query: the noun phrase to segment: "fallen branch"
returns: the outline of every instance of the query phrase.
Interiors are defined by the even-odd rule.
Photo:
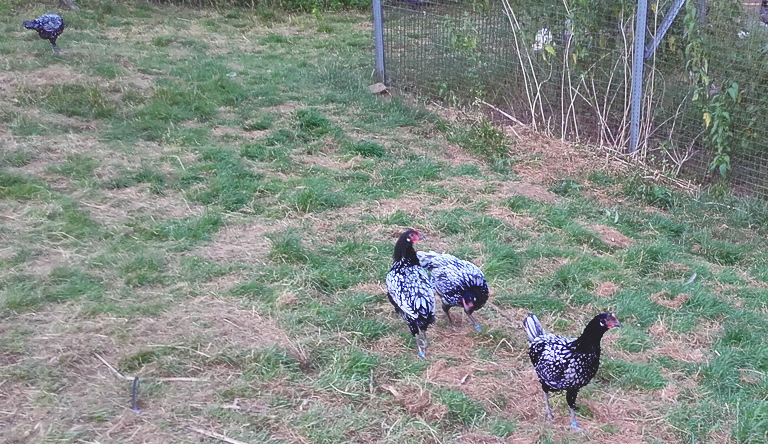
[[[478,98],[476,98],[477,102],[487,106],[497,112],[501,114],[505,117],[522,126],[527,126],[525,123],[519,120],[495,106],[484,101]]]
[[[124,376],[117,370],[112,366],[102,357],[97,353],[93,354],[106,366],[107,366],[110,371],[119,379],[133,381],[134,378]]]
[[[217,439],[224,442],[231,444],[247,444],[245,442],[233,439],[221,434],[204,430],[193,426],[188,427],[194,431],[201,434],[211,438]]]

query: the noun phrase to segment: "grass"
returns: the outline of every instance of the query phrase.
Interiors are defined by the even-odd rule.
[[[765,253],[768,205],[726,194],[691,194],[592,162],[593,153],[562,160],[562,150],[529,138],[510,140],[486,119],[449,121],[397,93],[388,103],[368,93],[371,69],[369,15],[353,12],[291,15],[270,8],[210,10],[150,3],[81,1],[77,12],[63,11],[69,26],[59,42],[63,52],[53,57],[43,41],[17,30],[20,20],[42,12],[37,5],[14,1],[0,6],[0,59],[10,80],[0,99],[0,295],[1,412],[24,412],[10,422],[0,415],[0,442],[198,442],[201,438],[188,424],[246,442],[484,442],[579,443],[623,439],[633,442],[764,442],[768,427],[765,405],[768,257]],[[413,225],[428,236],[417,248],[450,252],[483,267],[491,290],[491,304],[474,314],[484,330],[477,334],[454,309],[459,328],[450,328],[441,310],[429,332],[429,360],[417,359],[413,337],[387,301],[382,284],[390,262],[395,235]],[[574,336],[600,311],[613,311],[626,326],[605,335],[600,373],[579,395],[581,435],[570,434],[564,396],[552,396],[555,422],[544,423],[540,389],[531,371],[519,322],[526,313],[535,312],[549,331]],[[96,353],[126,376],[140,376],[140,422],[129,420],[128,385],[115,378]]]

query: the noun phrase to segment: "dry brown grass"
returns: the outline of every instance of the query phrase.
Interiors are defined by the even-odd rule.
[[[602,298],[607,298],[612,296],[622,289],[616,284],[612,282],[601,282],[595,289],[595,294]]]
[[[681,293],[677,295],[673,298],[670,297],[671,293],[665,290],[660,292],[655,293],[650,296],[651,300],[657,304],[671,309],[676,310],[680,309],[685,302],[689,300],[691,296],[686,293]]]
[[[35,334],[30,338],[29,356],[12,358],[33,363],[56,373],[54,382],[59,388],[49,393],[20,379],[4,382],[0,399],[0,411],[13,414],[2,416],[11,420],[0,435],[7,442],[34,442],[64,424],[78,424],[77,418],[108,412],[109,419],[95,428],[92,420],[83,426],[74,426],[79,432],[93,436],[103,442],[116,442],[127,439],[148,443],[194,441],[196,436],[185,427],[190,423],[183,411],[217,408],[216,395],[240,375],[237,368],[220,365],[197,366],[196,361],[205,362],[230,349],[241,349],[246,345],[256,349],[278,345],[291,349],[295,349],[283,330],[272,320],[253,311],[241,310],[229,300],[204,297],[168,306],[169,310],[157,317],[124,319],[113,317],[84,321],[79,315],[77,307],[66,305],[53,306],[41,311],[20,316],[26,324],[34,328]],[[156,362],[145,365],[135,375],[143,379],[139,397],[142,413],[136,414],[130,410],[130,381],[119,380],[94,355],[98,354],[115,366],[123,359],[137,352],[157,348],[172,348],[195,357],[172,374],[157,368]],[[262,409],[266,407],[257,399],[240,400],[240,409]],[[164,376],[193,377],[190,381],[154,382],[153,378]],[[199,426],[217,428],[216,424],[208,423]],[[46,397],[55,399],[55,404],[45,401]]]
[[[271,247],[270,243],[264,235],[270,232],[279,231],[279,225],[269,222],[252,222],[245,225],[230,226],[217,232],[212,241],[204,246],[198,249],[200,255],[211,260],[224,263],[232,261],[245,262],[252,264],[264,263]]]

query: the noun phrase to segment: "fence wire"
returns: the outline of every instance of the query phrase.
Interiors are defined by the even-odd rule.
[[[554,136],[622,149],[626,148],[629,135],[629,111],[636,0],[387,0],[383,1],[385,56],[388,81],[393,85],[458,106],[472,104],[478,99],[503,109],[512,116]],[[760,3],[724,0],[709,4],[704,0],[688,0],[662,41],[646,61],[641,138],[641,156],[670,173],[704,181],[716,181],[724,175],[735,190],[768,197],[768,100],[768,29],[760,18]],[[650,1],[645,41],[650,44],[674,0]],[[768,22],[768,2],[763,9]]]

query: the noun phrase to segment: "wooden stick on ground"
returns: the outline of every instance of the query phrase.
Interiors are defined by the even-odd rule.
[[[93,353],[103,364],[107,366],[110,371],[118,378],[120,379],[132,381],[133,379],[134,378],[124,376],[117,370],[112,366],[102,357],[97,353]]]
[[[481,103],[496,111],[515,123],[522,126],[527,126],[523,122],[517,119],[511,115],[503,111],[497,107],[482,100],[477,99],[479,103]],[[513,127],[509,127],[518,139],[522,141],[522,137],[515,131]]]
[[[190,429],[196,432],[211,438],[217,439],[224,442],[231,444],[247,444],[247,443],[227,437],[218,433],[207,431],[190,425]]]

